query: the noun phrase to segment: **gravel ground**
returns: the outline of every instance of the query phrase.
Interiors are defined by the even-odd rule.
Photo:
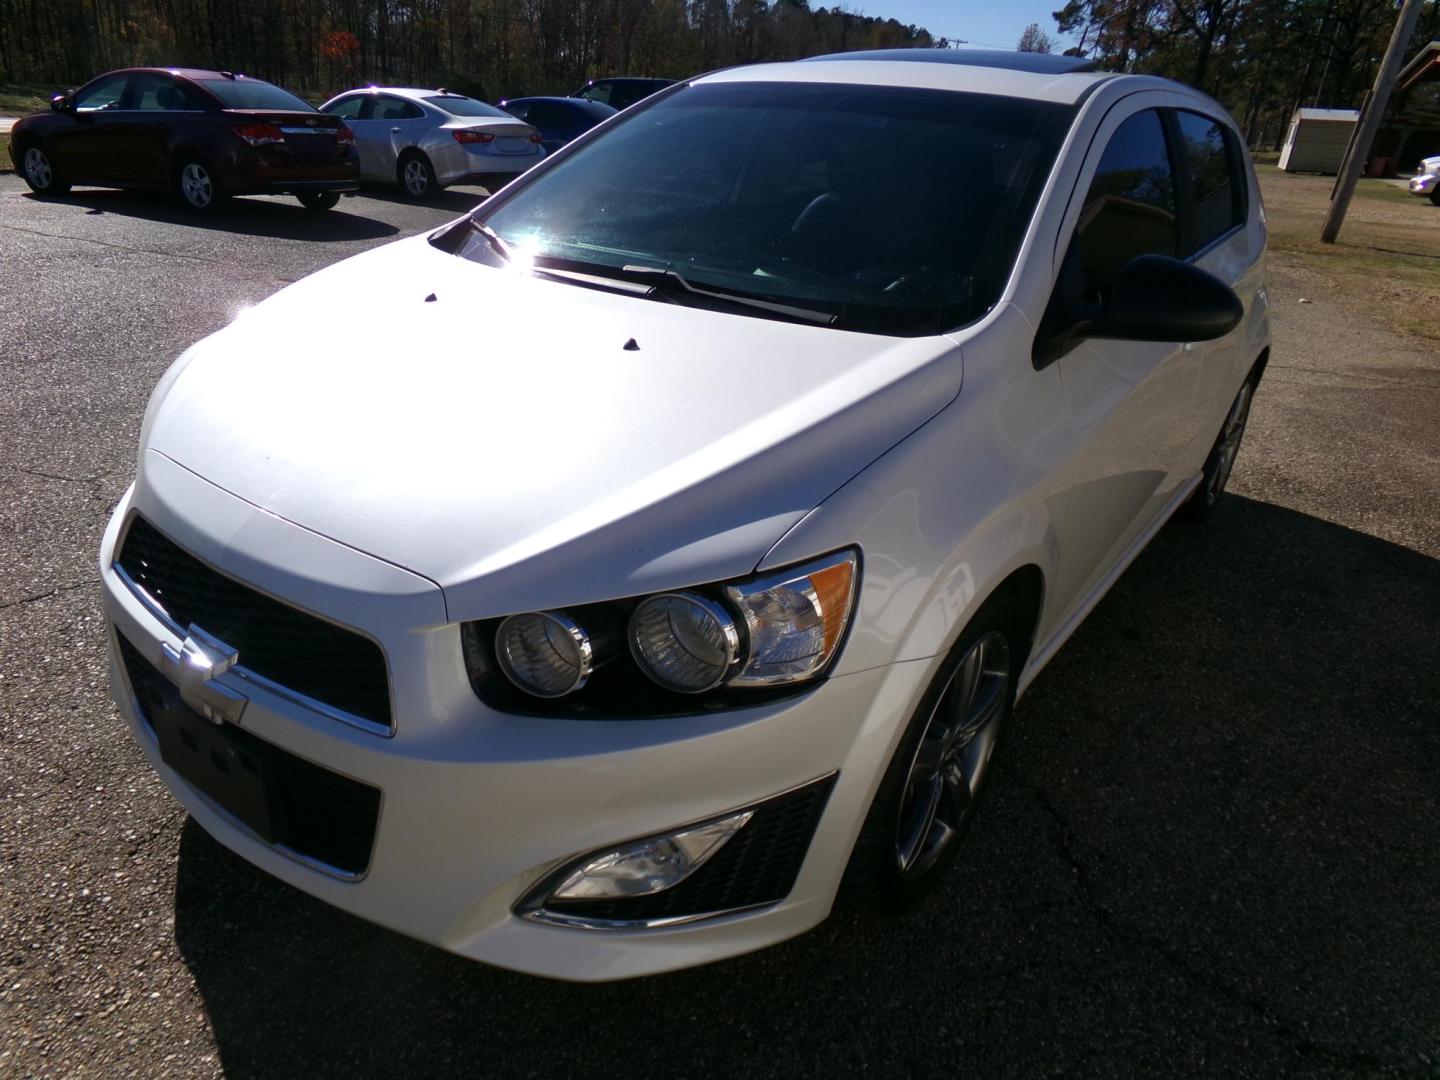
[[[109,1076],[825,1074],[1031,1076],[1440,1076],[1440,424],[1440,355],[1347,309],[1297,266],[1274,266],[1277,345],[1227,503],[1204,528],[1167,527],[1022,701],[964,860],[929,902],[894,920],[835,919],[800,939],[750,957],[672,976],[593,988],[545,982],[467,963],[343,915],[250,868],[189,822],[146,767],[108,701],[95,558],[104,519],[131,476],[138,425],[149,388],[179,349],[278,287],[343,256],[446,219],[475,198],[453,192],[436,208],[365,196],[318,217],[285,200],[247,200],[229,219],[197,223],[166,201],[83,191],[62,203],[33,200],[13,176],[0,183],[0,778],[0,1075]]]

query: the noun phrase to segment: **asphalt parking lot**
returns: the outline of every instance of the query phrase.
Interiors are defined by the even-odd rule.
[[[942,890],[906,916],[880,921],[845,915],[780,948],[680,975],[594,987],[547,982],[473,965],[353,919],[253,870],[189,822],[145,765],[109,704],[95,559],[104,520],[130,479],[141,412],[152,384],[180,349],[285,284],[356,251],[436,225],[472,206],[478,192],[451,192],[429,207],[366,195],[315,216],[291,200],[245,200],[227,217],[199,222],[168,200],[80,190],[64,201],[37,201],[14,176],[0,176],[0,964],[0,1076],[570,1075],[1401,1076],[1440,1078],[1440,353],[1346,310],[1298,268],[1274,265],[1278,339],[1226,505],[1204,527],[1167,526],[1021,702],[968,850]]]

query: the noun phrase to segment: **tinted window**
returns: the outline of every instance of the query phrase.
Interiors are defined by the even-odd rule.
[[[531,106],[527,103],[509,102],[504,107],[505,111],[516,118],[523,120],[527,119],[529,107]]]
[[[103,77],[83,89],[76,94],[74,101],[77,111],[96,111],[106,109],[118,109],[126,86],[130,78],[129,74],[121,73]]]
[[[357,119],[367,98],[363,95],[354,95],[326,105],[322,110],[328,114],[348,119]]]
[[[606,83],[598,83],[586,88],[579,96],[588,100],[604,104],[609,104],[612,90],[611,84]]]
[[[224,108],[239,109],[268,109],[311,112],[317,111],[314,107],[291,93],[273,85],[257,80],[238,77],[234,79],[206,79],[201,85],[221,101]]]
[[[748,83],[693,86],[629,115],[611,130],[479,215],[514,248],[535,255],[616,270],[632,264],[676,269],[693,283],[826,312],[853,329],[910,334],[935,333],[974,320],[996,303],[1072,112],[1068,107],[1028,100],[899,87]],[[465,254],[485,261],[489,246],[467,246]]]
[[[455,116],[472,117],[494,117],[509,118],[509,114],[500,109],[480,101],[460,95],[438,95],[424,98],[428,102]]]
[[[547,137],[563,137],[572,125],[567,109],[553,102],[537,101],[530,105],[527,117],[528,122],[542,130]]]
[[[136,80],[131,93],[132,109],[145,111],[179,111],[198,106],[189,104],[185,92],[167,75],[143,73],[136,76]]]
[[[1190,195],[1186,255],[1193,254],[1244,221],[1243,181],[1238,171],[1239,164],[1233,137],[1221,123],[1196,113],[1181,111],[1176,113],[1180,138],[1180,158]]]
[[[1178,248],[1175,190],[1162,121],[1157,111],[1148,110],[1126,119],[1110,139],[1084,202],[1077,230],[1087,296],[1101,294],[1122,266],[1137,255],[1155,253],[1176,256]]]
[[[376,98],[371,112],[367,118],[377,120],[406,120],[423,118],[424,112],[418,105],[401,99],[382,95]]]

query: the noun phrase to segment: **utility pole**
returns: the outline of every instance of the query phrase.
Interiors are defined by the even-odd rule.
[[[1328,244],[1335,242],[1345,217],[1368,150],[1372,144],[1403,61],[1405,51],[1419,18],[1424,0],[1404,0],[1395,28],[1383,59],[1367,106],[1358,120],[1352,150],[1348,153],[1321,232],[1321,241]]]

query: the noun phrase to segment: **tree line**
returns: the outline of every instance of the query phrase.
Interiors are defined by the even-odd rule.
[[[1058,30],[1078,40],[1070,51],[1097,58],[1105,69],[1160,74],[1184,81],[1214,96],[1228,107],[1253,147],[1279,147],[1294,108],[1305,106],[1357,108],[1371,85],[1397,17],[1395,0],[1070,0],[1055,16]],[[1425,6],[1408,55],[1440,34],[1440,2],[1433,0]]]
[[[922,28],[837,7],[812,9],[807,0],[0,0],[0,82],[74,86],[103,70],[132,65],[192,66],[244,72],[299,90],[323,93],[369,83],[443,86],[489,100],[522,94],[571,92],[587,78],[617,74],[681,77],[725,66],[863,48],[945,45]]]

